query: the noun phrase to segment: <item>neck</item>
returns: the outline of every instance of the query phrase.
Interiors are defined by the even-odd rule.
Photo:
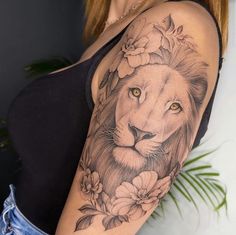
[[[133,5],[137,4],[141,1],[139,0],[111,0],[111,2],[108,16],[107,20],[108,22],[112,22],[114,21],[123,15],[125,15]]]

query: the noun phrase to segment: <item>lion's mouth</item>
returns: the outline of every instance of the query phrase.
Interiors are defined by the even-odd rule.
[[[139,150],[134,147],[136,146],[133,146],[129,147],[129,148],[136,152],[142,157],[145,157],[138,151]]]
[[[147,161],[145,157],[141,154],[138,151],[134,146],[126,147],[122,147],[118,146],[114,148],[112,153],[115,160],[117,162],[123,165],[124,166],[134,169],[138,169],[145,165],[146,161]]]

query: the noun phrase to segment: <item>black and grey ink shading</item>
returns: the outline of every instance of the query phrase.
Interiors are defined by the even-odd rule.
[[[121,49],[100,84],[98,100],[92,118],[85,149],[81,157],[80,166],[82,173],[79,183],[79,191],[87,203],[78,209],[83,215],[76,223],[75,231],[86,229],[92,224],[95,217],[102,216],[102,222],[105,230],[111,229],[120,225],[141,218],[150,210],[155,208],[159,202],[169,190],[171,184],[178,173],[188,152],[192,149],[194,127],[198,117],[198,113],[207,92],[207,64],[203,62],[191,37],[183,33],[183,26],[176,27],[170,14],[160,23],[147,23],[146,18],[142,18],[130,27],[126,35]]]

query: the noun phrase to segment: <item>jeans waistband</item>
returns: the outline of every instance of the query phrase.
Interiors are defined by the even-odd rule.
[[[10,189],[10,193],[6,200],[4,202],[4,209],[3,209],[1,217],[2,221],[2,230],[3,234],[19,234],[17,233],[10,233],[10,231],[14,230],[14,226],[18,227],[16,229],[29,231],[30,232],[26,234],[39,235],[50,235],[44,232],[29,221],[21,212],[18,208],[16,204],[15,193],[15,186],[11,184],[10,186],[9,184]],[[22,235],[24,234],[26,233],[22,233]]]

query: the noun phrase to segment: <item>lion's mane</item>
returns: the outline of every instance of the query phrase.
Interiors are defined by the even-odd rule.
[[[180,46],[172,53],[162,48],[162,62],[158,64],[167,65],[180,73],[188,84],[189,89],[188,93],[191,106],[192,115],[189,117],[187,122],[183,125],[161,145],[158,150],[159,152],[155,158],[146,158],[146,164],[140,169],[131,169],[116,162],[112,155],[112,151],[115,146],[114,142],[112,138],[112,134],[116,124],[115,117],[115,112],[118,99],[118,94],[120,90],[124,85],[127,79],[132,79],[132,76],[121,79],[114,90],[108,95],[102,109],[102,113],[99,117],[92,119],[98,122],[97,129],[93,131],[93,136],[91,144],[92,148],[89,149],[90,155],[92,160],[90,166],[91,170],[96,170],[99,174],[103,183],[104,189],[108,194],[113,195],[116,188],[119,185],[124,181],[130,181],[141,172],[147,170],[154,170],[158,173],[159,177],[163,177],[169,174],[174,167],[178,164],[182,165],[183,158],[192,147],[194,125],[196,125],[196,120],[198,116],[198,112],[201,105],[206,94],[207,88],[207,76],[206,69],[208,65],[200,60],[198,54],[193,50],[186,47]]]

